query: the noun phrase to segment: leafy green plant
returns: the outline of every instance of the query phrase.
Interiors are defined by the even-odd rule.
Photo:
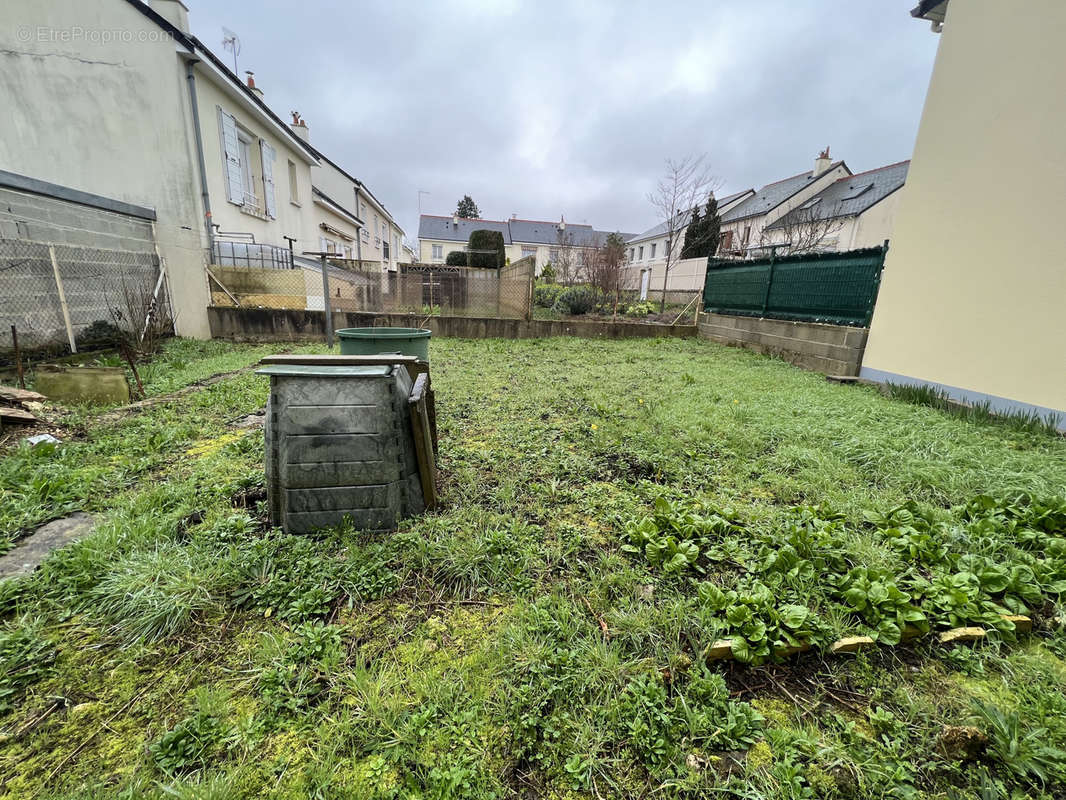
[[[533,302],[535,306],[542,308],[553,308],[561,295],[567,288],[544,279],[542,274],[542,279],[547,282],[542,283],[538,282],[534,288]]]
[[[200,711],[183,720],[149,747],[149,751],[157,767],[166,774],[176,774],[203,769],[225,735],[225,727],[222,720],[204,711]]]
[[[774,658],[777,650],[809,644],[816,645],[823,643],[826,637],[825,628],[807,606],[799,604],[777,605],[775,596],[769,587],[760,581],[754,580],[744,584],[740,589],[724,591],[712,583],[704,582],[699,585],[698,594],[700,602],[705,608],[722,614],[725,632],[732,638],[732,653],[737,660],[750,663],[762,663]]]
[[[855,567],[837,581],[837,595],[847,608],[862,617],[871,628],[871,636],[879,641],[892,645],[900,643],[905,626],[912,626],[923,632],[929,631],[929,623],[924,613],[911,602],[911,595],[900,590],[892,577],[883,572],[862,567]]]
[[[661,496],[656,499],[653,514],[627,523],[626,528],[627,542],[621,547],[625,552],[644,555],[650,564],[668,574],[679,574],[690,569],[700,572],[704,571],[701,561],[713,560],[722,557],[722,553],[716,550],[715,545],[723,536],[741,529],[731,510],[704,510],[690,504],[673,503]]]
[[[1048,744],[1049,731],[1042,727],[1025,728],[1016,712],[1007,713],[990,704],[975,699],[973,709],[990,739],[989,748],[993,755],[1010,770],[1017,779],[1030,784],[1042,786],[1066,780],[1066,752]]]

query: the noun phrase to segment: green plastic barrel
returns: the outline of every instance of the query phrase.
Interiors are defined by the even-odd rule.
[[[372,355],[386,353],[396,353],[415,356],[420,360],[429,362],[429,341],[432,331],[425,329],[398,327],[365,327],[340,329],[336,331],[340,344],[341,355]]]

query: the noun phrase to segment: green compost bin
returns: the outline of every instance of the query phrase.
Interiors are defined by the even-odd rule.
[[[397,353],[414,356],[423,361],[429,362],[429,342],[431,331],[426,329],[399,327],[364,327],[339,329],[336,333],[340,342],[340,351],[342,355],[373,355],[385,353]]]

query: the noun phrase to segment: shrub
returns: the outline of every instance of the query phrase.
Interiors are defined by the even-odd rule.
[[[496,253],[480,252],[469,252],[470,266],[481,268],[498,269],[505,265],[506,259],[505,244],[503,235],[500,231],[482,230],[474,230],[469,237],[468,246],[468,251],[487,251],[492,250]]]
[[[445,262],[449,266],[468,266],[468,253],[464,251],[450,251],[447,256]]]
[[[537,284],[534,289],[534,306],[544,308],[553,308],[560,295],[562,294],[566,287],[550,283],[548,284]]]
[[[568,287],[560,293],[553,307],[557,312],[579,315],[588,313],[596,309],[602,303],[602,296],[600,292],[592,287],[580,285]]]
[[[540,276],[541,281],[547,284],[554,284],[557,279],[557,274],[555,269],[549,261],[542,269]]]
[[[623,313],[627,316],[641,318],[645,317],[655,312],[655,304],[646,301],[628,303]]]

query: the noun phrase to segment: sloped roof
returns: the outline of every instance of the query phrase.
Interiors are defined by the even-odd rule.
[[[847,171],[847,165],[841,160],[830,165],[825,171],[816,176],[812,170],[767,184],[761,188],[750,198],[742,202],[722,216],[722,222],[731,222],[768,213],[812,182],[831,170],[842,164]]]
[[[423,239],[467,242],[472,231],[484,229],[501,231],[504,235],[505,244],[532,244],[555,245],[562,244],[581,247],[600,247],[611,232],[594,230],[591,225],[567,223],[564,231],[559,231],[559,223],[543,221],[512,219],[503,221],[459,218],[457,225],[453,225],[452,217],[421,215],[418,238]],[[632,234],[620,233],[624,239]]]
[[[633,235],[627,235],[626,242],[629,243],[637,242],[665,235],[668,226],[666,222],[663,222],[639,234]],[[746,189],[720,198],[716,198],[719,208],[726,206],[743,196],[754,191],[751,189]],[[688,224],[688,219],[691,211],[679,212],[679,220],[676,226],[678,229]]]
[[[512,244],[507,222],[490,220],[459,218],[457,224],[453,225],[453,217],[447,216],[421,215],[420,220],[418,238],[423,239],[429,239],[467,242],[472,232],[476,230],[489,230],[498,231],[503,234],[505,244]]]
[[[559,223],[552,222],[512,219],[507,222],[513,242],[548,244],[558,244],[560,233],[568,239],[572,239],[575,244],[583,243],[596,233],[591,225],[567,223],[564,231],[559,230]]]
[[[767,227],[768,230],[782,227],[801,216],[817,219],[828,219],[860,214],[904,185],[910,162],[908,160],[838,179],[813,197],[810,202],[817,198],[818,202],[813,205],[804,204]]]

